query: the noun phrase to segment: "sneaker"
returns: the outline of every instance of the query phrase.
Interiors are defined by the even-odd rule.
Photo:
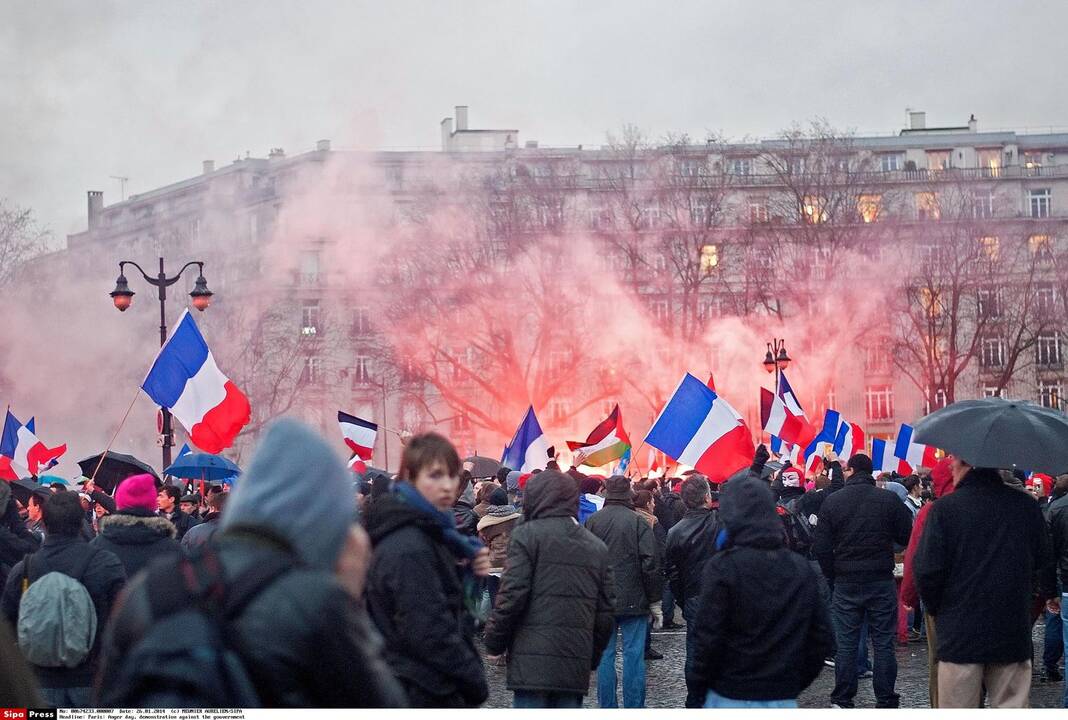
[[[857,674],[857,679],[868,679],[873,677],[873,672],[870,670],[866,670]]]
[[[923,642],[925,639],[923,635],[919,632],[914,630],[910,630],[908,634],[908,642],[913,643]]]
[[[828,667],[834,668],[835,666],[835,659],[833,658],[825,658],[824,661],[824,665]]]
[[[660,653],[651,648],[650,648],[645,651],[644,658],[647,660],[661,660],[664,656]]]

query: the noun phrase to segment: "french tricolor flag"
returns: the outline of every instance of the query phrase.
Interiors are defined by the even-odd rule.
[[[168,409],[188,431],[191,442],[204,452],[215,454],[231,446],[241,429],[249,422],[251,410],[247,397],[218,368],[211,353],[192,316],[186,310],[155,360],[142,386],[143,390],[159,405]]]
[[[918,443],[912,441],[913,428],[903,423],[900,427],[895,448],[895,456],[905,461],[914,468],[921,467],[933,468],[938,462],[936,448]]]
[[[764,431],[790,444],[796,444],[807,447],[817,433],[809,422],[784,373],[779,376],[778,392],[774,393],[761,387],[761,418]]]
[[[834,446],[835,453],[845,462],[853,455],[864,451],[866,447],[865,434],[863,430],[858,424],[843,421],[839,427]]]
[[[805,449],[805,467],[807,474],[815,471],[817,461],[821,459],[829,450],[833,450],[841,422],[840,413],[834,410],[828,409],[825,413],[824,423],[821,430]]]
[[[35,477],[40,471],[54,465],[54,461],[66,452],[66,444],[53,448],[49,448],[37,438],[30,427],[22,425],[8,409],[6,414],[2,437],[0,437],[0,454],[10,460],[3,468],[5,479],[17,479],[17,475],[13,478],[14,470],[23,470]]]
[[[789,460],[792,465],[799,466],[802,464],[803,454],[803,450],[800,445],[783,443],[779,437],[771,436],[770,448],[772,452],[780,457],[780,460]]]
[[[714,482],[722,482],[739,470],[750,465],[755,451],[750,432],[733,407],[692,374],[686,374],[654,423],[644,441],[682,464],[690,465]]]
[[[372,457],[377,435],[378,425],[374,423],[338,410],[337,417],[345,443],[357,458],[364,461],[369,461]]]
[[[907,462],[898,458],[895,454],[895,441],[872,438],[872,453],[873,471],[878,472],[896,472],[902,475],[907,475],[911,473],[912,469]]]
[[[502,464],[510,468],[518,470],[522,473],[528,473],[535,469],[544,469],[549,458],[549,447],[547,439],[543,433],[532,406],[530,406],[511,441],[506,447],[502,456]]]

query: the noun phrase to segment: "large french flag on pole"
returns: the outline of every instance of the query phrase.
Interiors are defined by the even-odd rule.
[[[141,388],[159,405],[168,408],[189,433],[190,441],[204,452],[215,454],[231,446],[240,431],[250,420],[251,409],[247,397],[218,368],[211,353],[192,316],[186,310],[155,360]]]
[[[535,469],[543,469],[547,463],[549,446],[534,412],[534,408],[530,405],[511,441],[505,448],[501,461],[503,465],[524,473],[530,472]]]
[[[878,472],[896,472],[902,475],[907,475],[911,473],[912,469],[907,462],[895,456],[895,440],[872,438],[872,451],[873,471]]]
[[[902,424],[899,430],[895,450],[895,456],[905,461],[914,468],[923,466],[931,469],[938,461],[936,453],[936,448],[918,443],[912,441],[913,431],[912,427],[906,424]]]
[[[864,451],[866,447],[864,430],[858,424],[843,421],[839,427],[834,446],[835,453],[845,462],[853,455]]]
[[[34,476],[38,475],[40,471],[54,465],[54,461],[66,452],[66,444],[50,449],[37,438],[30,428],[21,424],[9,410],[6,414],[2,437],[0,437],[0,454],[10,460],[10,464],[4,468],[4,474],[11,480],[12,470],[23,470]]]
[[[739,470],[750,465],[755,451],[751,435],[738,413],[720,396],[691,374],[686,374],[654,423],[645,439],[646,443],[660,450],[680,463],[690,465],[714,482],[722,482]]]

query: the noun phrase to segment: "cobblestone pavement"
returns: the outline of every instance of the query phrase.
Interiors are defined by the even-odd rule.
[[[653,632],[653,647],[665,656],[663,660],[647,661],[647,706],[651,708],[680,708],[684,706],[685,692],[683,665],[685,654],[685,634],[680,630]],[[897,646],[897,657],[899,668],[896,688],[901,697],[901,707],[928,708],[928,675],[926,642]],[[815,708],[828,707],[830,694],[834,681],[833,668],[824,668],[817,680],[800,696],[800,707]],[[1063,683],[1044,683],[1036,672],[1032,679],[1031,706],[1038,708],[1061,708],[1064,689]],[[512,693],[506,689],[506,668],[487,665],[486,670],[491,694],[484,707],[496,708],[511,707]],[[857,708],[874,708],[875,702],[870,679],[860,681],[855,703]],[[1035,657],[1041,666],[1043,624],[1038,622],[1035,629]],[[590,694],[584,699],[584,707],[596,707],[596,676],[591,673]],[[616,670],[621,673],[621,663]]]

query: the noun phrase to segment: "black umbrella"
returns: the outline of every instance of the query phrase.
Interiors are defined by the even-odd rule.
[[[470,462],[473,466],[471,470],[472,477],[477,478],[489,478],[494,476],[501,466],[500,462],[494,459],[482,456],[474,455],[463,460],[465,463]]]
[[[41,485],[32,478],[22,478],[9,483],[12,494],[23,506],[26,506],[31,495],[38,494],[42,500],[51,496],[51,489]]]
[[[1015,467],[1025,470],[1056,475],[1068,472],[1068,415],[1030,402],[993,398],[955,402],[926,416],[916,424],[912,437],[915,442],[941,448],[959,457],[971,466],[1009,469]]]
[[[159,484],[160,478],[156,471],[149,465],[130,455],[109,451],[101,464],[101,454],[94,455],[81,460],[77,463],[86,477],[93,478],[94,471],[97,471],[93,483],[111,495],[119,483],[128,477],[140,474],[151,474]],[[100,463],[99,471],[95,470]]]

